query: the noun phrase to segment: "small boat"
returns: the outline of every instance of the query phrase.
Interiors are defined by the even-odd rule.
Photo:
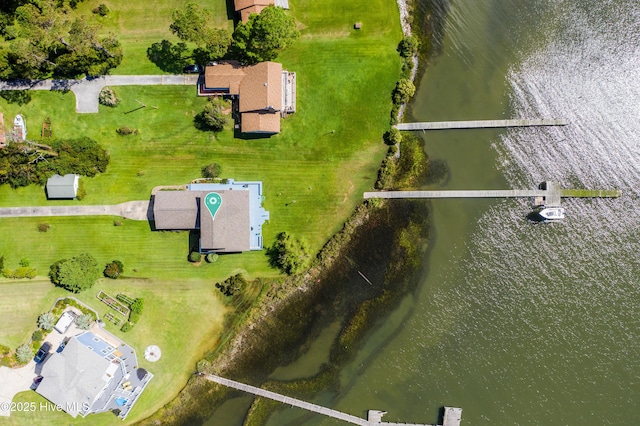
[[[556,221],[561,220],[565,218],[565,209],[561,207],[545,207],[538,211],[537,210],[537,214],[546,221]]]
[[[22,140],[22,141],[26,140],[26,135],[27,133],[25,121],[21,114],[19,114],[15,117],[14,122],[14,126],[13,130],[14,138],[18,140]]]

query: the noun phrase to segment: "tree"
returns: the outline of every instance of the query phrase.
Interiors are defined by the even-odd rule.
[[[49,275],[52,281],[55,285],[66,289],[75,293],[91,288],[100,275],[97,260],[89,254],[85,253],[67,260],[68,259],[60,260],[51,265]]]
[[[234,56],[247,63],[252,64],[264,61],[274,60],[280,51],[291,45],[300,35],[296,27],[295,21],[282,8],[270,5],[259,14],[252,14],[248,22],[239,24],[233,34],[232,48]]]
[[[178,73],[182,72],[183,67],[187,64],[186,58],[187,60],[188,46],[183,42],[173,43],[167,40],[163,40],[160,42],[153,43],[147,50],[147,58],[162,70],[168,72]]]
[[[231,42],[231,37],[229,33],[226,29],[214,28],[212,25],[213,20],[211,11],[202,7],[195,3],[187,3],[183,9],[175,9],[172,15],[173,21],[170,26],[171,31],[182,40],[194,43],[198,46],[194,51],[193,55],[197,62],[202,63],[222,58],[226,54]]]
[[[283,272],[289,275],[297,274],[306,268],[309,263],[310,259],[308,252],[308,248],[305,242],[295,238],[286,232],[280,232],[271,248],[267,250],[267,255],[269,256],[271,265],[278,268]]]
[[[54,315],[50,312],[47,312],[40,315],[37,320],[37,324],[39,328],[44,330],[48,332],[52,330],[54,327],[55,323],[55,319]]]
[[[402,137],[401,133],[397,128],[393,127],[383,135],[383,139],[386,145],[395,145],[401,142],[402,141]]]
[[[49,76],[53,73],[65,77],[75,77],[85,74],[90,76],[103,75],[122,61],[122,48],[114,35],[99,36],[100,27],[92,23],[84,16],[79,16],[73,19],[70,8],[62,1],[52,0],[33,0],[16,8],[13,15],[15,25],[5,28],[4,33],[11,32],[6,59],[12,77],[36,78]],[[4,74],[5,67],[0,59],[0,75]]]
[[[19,363],[23,364],[29,362],[33,356],[34,355],[32,347],[26,344],[21,344],[23,345],[18,346],[16,350],[16,358]]]
[[[397,83],[392,95],[394,103],[399,104],[405,103],[409,101],[413,97],[415,93],[415,87],[413,83],[408,79],[400,79]]]
[[[82,314],[76,318],[76,326],[81,329],[86,330],[90,329],[92,322],[93,324],[94,319],[93,315],[89,314]]]
[[[227,278],[225,281],[216,283],[215,285],[220,291],[222,293],[227,296],[233,296],[239,293],[247,283],[245,278],[241,274],[237,274]]]
[[[221,173],[221,167],[219,164],[215,163],[210,163],[202,168],[201,170],[201,174],[203,178],[207,178],[212,179],[217,178]]]
[[[196,127],[202,130],[210,130],[216,132],[223,130],[224,126],[228,121],[228,116],[222,112],[226,104],[222,99],[214,98],[209,98],[209,100],[205,105],[204,110],[195,117],[194,120]]]
[[[410,35],[412,36],[407,36],[403,38],[403,39],[399,44],[397,50],[402,58],[406,58],[414,56],[418,51],[420,47],[420,42],[417,37]]]
[[[105,276],[109,278],[116,279],[124,272],[124,267],[121,261],[117,260],[114,260],[106,265],[104,272],[103,272]]]

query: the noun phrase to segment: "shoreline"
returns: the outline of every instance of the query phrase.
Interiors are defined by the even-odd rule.
[[[408,37],[413,34],[412,27],[412,22],[411,15],[409,15],[409,2],[414,0],[397,0],[400,16],[400,23],[404,37]],[[415,79],[417,75],[419,66],[419,58],[417,53],[411,58],[413,65],[409,77],[410,81],[415,84]],[[398,108],[397,122],[402,122],[407,106],[405,102]]]
[[[269,327],[273,324],[275,316],[286,310],[288,305],[295,304],[296,300],[322,291],[323,286],[317,284],[341,267],[340,262],[353,243],[357,232],[364,226],[371,226],[372,216],[378,213],[376,209],[384,208],[386,201],[382,200],[360,203],[345,222],[342,229],[332,236],[321,249],[309,268],[303,274],[283,278],[271,284],[264,284],[259,297],[247,311],[242,312],[231,321],[238,327],[223,339],[225,343],[210,354],[211,362],[206,362],[207,370],[219,375],[231,374],[239,380],[238,371],[242,371],[242,366],[238,365],[238,360],[256,338],[254,331]],[[203,381],[197,376],[192,376],[187,384],[167,406],[150,417],[140,422],[144,424],[153,424],[162,419],[167,420],[167,416],[182,423],[198,415],[190,412],[188,407],[197,407],[196,397],[207,394],[218,402],[224,399],[232,391],[207,381]],[[393,301],[386,297],[370,299],[379,308],[373,319],[366,303],[358,306],[357,310],[367,324],[350,324],[344,331],[355,343],[372,326],[380,310],[386,307],[393,308]],[[397,0],[402,31],[404,37],[412,35],[412,22],[409,12],[410,3],[414,0]],[[412,56],[413,66],[409,77],[413,83],[419,71],[419,54]],[[398,119],[402,120],[408,104],[402,104],[398,112]],[[393,274],[405,258],[400,258],[398,264],[389,267],[386,272]],[[429,236],[417,246],[419,250],[427,250]],[[400,226],[394,229],[401,233],[408,230]],[[178,407],[179,412],[173,412],[171,407]],[[246,373],[239,373],[241,377],[247,378]],[[266,374],[262,381],[268,378]]]

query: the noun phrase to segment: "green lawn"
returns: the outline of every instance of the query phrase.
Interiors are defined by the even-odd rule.
[[[218,290],[209,282],[197,280],[166,281],[162,280],[111,280],[103,279],[91,289],[76,296],[93,308],[102,316],[111,310],[95,297],[100,289],[113,296],[122,291],[132,297],[142,297],[146,302],[141,320],[131,332],[123,333],[107,322],[107,329],[135,348],[140,366],[152,372],[155,376],[137,403],[128,420],[134,421],[147,417],[175,396],[193,370],[195,364],[220,336],[223,326],[223,315],[228,309],[221,304]],[[9,285],[9,292],[5,292],[5,284],[0,284],[3,289],[0,318],[3,325],[0,335],[0,341],[12,344],[26,340],[7,334],[14,328],[20,327],[28,334],[35,329],[35,320],[39,314],[48,310],[56,297],[69,296],[67,292],[54,288],[49,282],[28,282]],[[35,424],[63,424],[71,419],[66,413],[13,413],[7,424],[24,424],[27,419]],[[112,414],[108,413],[75,420],[74,424],[112,424],[117,420]],[[162,350],[162,358],[156,363],[147,362],[143,356],[144,349],[151,344],[157,344]],[[18,395],[13,401],[38,401],[42,399],[33,392],[29,391]],[[27,307],[24,302],[26,292],[35,296]],[[13,326],[8,330],[4,326],[9,318]],[[15,329],[13,334],[21,334]]]
[[[400,60],[395,50],[401,36],[395,0],[290,0],[291,12],[301,28],[301,38],[277,59],[288,69],[297,73],[297,112],[283,121],[281,134],[263,139],[234,138],[231,125],[218,135],[196,131],[192,121],[206,101],[195,96],[195,87],[115,87],[123,102],[116,108],[101,107],[99,114],[76,114],[73,93],[33,92],[30,104],[19,106],[0,99],[0,109],[8,123],[17,112],[25,116],[30,138],[37,140],[43,120],[50,115],[55,138],[90,136],[108,149],[112,159],[107,172],[95,178],[82,178],[88,193],[83,201],[46,201],[42,187],[19,188],[0,187],[0,207],[12,206],[116,203],[149,198],[153,186],[183,184],[199,176],[200,167],[213,161],[222,165],[223,177],[263,181],[270,221],[263,229],[265,245],[270,245],[278,232],[288,231],[307,240],[314,253],[334,234],[375,182],[377,169],[386,150],[380,136],[389,127],[390,94],[400,73]],[[0,219],[0,254],[7,257],[7,267],[16,268],[19,260],[27,256],[43,278],[53,261],[89,251],[103,264],[117,258],[125,264],[125,274],[133,280],[104,281],[82,296],[103,315],[106,311],[94,297],[99,287],[111,294],[123,291],[134,297],[145,297],[145,310],[141,324],[123,338],[141,352],[151,342],[163,348],[163,359],[149,368],[156,376],[131,417],[135,420],[150,414],[178,392],[195,362],[207,350],[213,348],[221,330],[221,308],[213,292],[213,282],[242,271],[250,278],[278,275],[269,265],[263,251],[218,257],[217,263],[195,266],[187,262],[189,233],[152,232],[146,222],[124,220],[122,226],[114,226],[114,217],[51,218]],[[104,2],[113,12],[104,19],[105,29],[118,33],[125,50],[125,60],[114,73],[130,74],[161,73],[145,56],[149,44],[174,37],[168,31],[171,10],[185,3],[177,0],[135,1],[86,0],[77,7],[83,13]],[[47,309],[57,294],[63,293],[46,282],[2,282],[3,299],[0,303],[0,342],[14,347],[29,338],[37,315]],[[7,424],[59,424],[71,420],[65,413],[37,413],[33,415],[12,415]],[[198,2],[217,11],[220,26],[231,26],[223,2]],[[138,136],[119,137],[114,130],[124,124],[141,130]],[[114,423],[112,414],[88,417],[91,424]],[[41,234],[35,227],[42,221],[52,225],[49,231]],[[20,400],[36,400],[33,392],[19,395]],[[354,22],[363,22],[363,30],[353,30]],[[148,107],[134,111],[142,102]]]

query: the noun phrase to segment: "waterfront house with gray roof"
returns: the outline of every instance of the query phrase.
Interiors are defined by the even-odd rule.
[[[153,205],[155,230],[199,230],[200,235],[199,252],[204,253],[234,253],[262,249],[262,225],[269,217],[269,212],[262,207],[262,182],[235,182],[229,179],[226,183],[189,184],[186,191],[159,191],[154,196]],[[211,193],[220,195],[221,203],[214,218],[205,205],[206,196]]]

